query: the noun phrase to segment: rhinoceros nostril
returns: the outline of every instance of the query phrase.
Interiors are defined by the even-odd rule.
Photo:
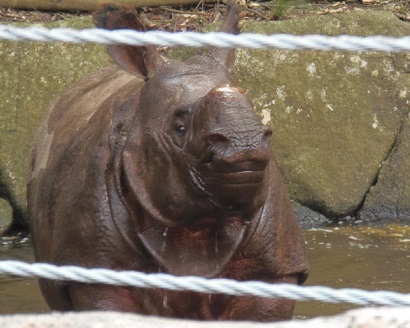
[[[208,144],[212,145],[213,144],[221,143],[225,143],[229,142],[228,138],[224,136],[223,135],[218,133],[214,133],[214,134],[209,135],[206,139],[208,143]]]
[[[272,130],[270,128],[266,130],[263,134],[263,139],[267,139],[271,138],[272,134]]]

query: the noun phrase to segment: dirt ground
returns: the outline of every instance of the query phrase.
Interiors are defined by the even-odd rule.
[[[410,22],[410,0],[365,0],[329,1],[289,0],[261,1],[252,1],[241,0],[243,9],[243,19],[264,21],[271,20],[283,20],[312,15],[326,15],[346,12],[356,10],[383,10],[393,12],[399,19]],[[176,31],[184,31],[188,30],[195,31],[200,30],[206,25],[218,19],[225,12],[225,4],[219,1],[213,4],[207,4],[201,3],[197,6],[173,6],[147,7],[139,8],[138,11],[149,29],[157,30]],[[64,20],[72,17],[90,14],[85,12],[55,12],[20,10],[16,10],[8,8],[0,8],[0,24],[4,24],[16,22],[36,23],[41,22],[51,22],[59,20]]]

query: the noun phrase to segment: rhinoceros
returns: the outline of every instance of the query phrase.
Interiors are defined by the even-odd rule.
[[[51,107],[37,135],[31,152],[28,188],[28,210],[36,261],[65,265],[156,273],[161,272],[179,276],[194,275],[209,278],[228,278],[242,281],[255,280],[271,283],[301,284],[306,280],[308,269],[304,240],[270,146],[271,129],[262,123],[246,93],[231,76],[235,58],[235,49],[211,48],[206,55],[195,56],[185,61],[164,59],[154,46],[109,45],[107,50],[118,66],[99,71],[85,78],[59,97]],[[51,309],[62,311],[85,310],[110,310],[171,317],[210,320],[244,320],[271,321],[291,318],[294,306],[293,300],[114,286],[63,281],[40,280],[41,290]],[[134,9],[107,4],[94,13],[98,28],[145,30],[143,23]],[[238,33],[239,8],[229,1],[221,32]]]

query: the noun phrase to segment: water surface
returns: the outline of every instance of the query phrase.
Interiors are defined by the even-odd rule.
[[[0,314],[31,313],[47,312],[48,308],[42,297],[36,280],[32,279],[19,278],[15,278],[0,276]],[[31,245],[27,242],[19,245],[0,245],[0,260],[17,260],[27,262],[33,262],[33,253]]]
[[[319,285],[337,288],[358,288],[368,290],[389,290],[404,293],[410,293],[410,226],[392,225],[380,228],[359,226],[305,231],[305,237],[308,244],[311,272],[306,285]],[[298,302],[294,315],[300,317],[312,317],[322,315],[333,315],[358,306],[343,303],[339,304],[334,304],[318,302]]]
[[[348,227],[312,230],[304,232],[310,256],[311,273],[306,285],[320,285],[341,288],[349,287],[370,290],[390,290],[402,293],[410,293],[410,227],[395,225],[381,228],[361,227]],[[0,277],[0,314],[48,312],[47,306],[42,298],[36,281],[31,279]],[[305,318],[323,315],[333,315],[358,306],[347,304],[333,304],[318,302],[298,302],[294,315],[299,318]],[[21,245],[11,246],[4,245],[0,247],[0,260],[11,259],[29,262],[33,261],[32,249],[29,242]]]

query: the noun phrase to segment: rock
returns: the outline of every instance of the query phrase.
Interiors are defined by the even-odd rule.
[[[318,327],[339,328],[410,328],[410,307],[403,307],[401,308],[367,308],[352,310],[340,315],[329,317],[321,317],[313,319],[271,323],[241,322],[228,322],[216,321],[212,322],[200,321],[159,318],[126,313],[104,312],[97,312],[57,313],[36,315],[32,314],[24,315],[12,315],[0,316],[0,327],[17,328],[43,328],[47,327],[84,328],[137,328],[151,328],[155,327],[172,328],[256,328],[260,327],[281,328],[314,328]]]
[[[0,237],[10,228],[13,222],[13,210],[8,201],[4,199],[0,198]]]
[[[371,188],[369,193],[359,214],[359,218],[365,222],[379,220],[391,222],[398,221],[405,221],[409,222],[410,218],[410,178],[409,174],[410,170],[410,116],[404,120],[403,126],[392,149],[388,158],[381,168],[376,184]]]
[[[369,52],[332,52],[275,50],[269,51],[241,49],[237,52],[239,62],[236,68],[236,75],[241,85],[248,90],[263,118],[273,129],[273,149],[293,199],[329,217],[339,218],[349,216],[355,216],[370,188],[377,178],[380,166],[388,156],[408,110],[410,95],[410,78],[405,69],[406,61],[398,54]],[[330,35],[349,34],[353,35],[382,34],[393,36],[410,35],[410,25],[399,20],[390,12],[358,11],[343,14],[311,17],[292,20],[262,23],[246,22],[243,28],[244,32],[305,34],[314,33]]]
[[[46,111],[53,99],[75,81],[87,74],[111,63],[106,55],[104,46],[95,44],[44,43],[30,42],[18,42],[0,41],[0,69],[3,75],[0,81],[0,113],[0,172],[1,182],[6,185],[7,194],[17,211],[17,218],[25,216],[26,206],[26,175],[28,171],[27,159],[32,140]],[[62,21],[46,24],[46,27],[66,27],[83,28],[92,26],[91,19],[82,17],[66,21]],[[25,225],[24,220],[16,224]],[[6,192],[0,190],[0,195]]]
[[[331,221],[323,215],[312,210],[295,202],[292,202],[293,207],[298,218],[300,226],[304,229],[308,229],[318,227],[322,227]]]

